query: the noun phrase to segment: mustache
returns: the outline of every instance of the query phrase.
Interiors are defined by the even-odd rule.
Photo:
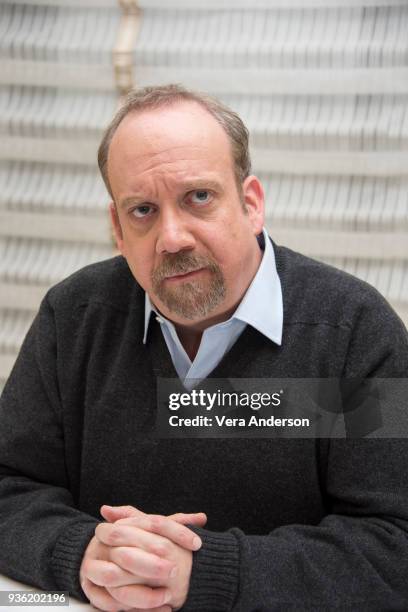
[[[211,258],[205,256],[193,254],[181,251],[181,252],[168,254],[152,273],[152,280],[155,284],[159,283],[169,276],[184,274],[198,270],[198,269],[207,268],[211,271],[218,271],[219,267]]]

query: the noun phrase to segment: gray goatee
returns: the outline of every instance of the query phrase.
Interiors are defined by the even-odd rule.
[[[209,257],[181,251],[177,253],[167,255],[163,261],[153,272],[151,278],[154,292],[170,311],[187,319],[192,320],[206,316],[225,299],[225,280],[221,270],[217,263]],[[191,272],[205,267],[211,278],[189,280],[184,282],[180,282],[177,286],[170,286],[166,284],[165,279],[170,276]]]

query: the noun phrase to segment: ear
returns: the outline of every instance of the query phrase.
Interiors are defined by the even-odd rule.
[[[242,186],[244,201],[244,205],[247,211],[249,220],[255,235],[257,235],[261,232],[264,225],[265,214],[264,201],[264,193],[262,185],[259,179],[255,175],[250,175],[243,182]]]
[[[124,248],[123,239],[123,235],[118,215],[115,203],[111,202],[109,205],[109,211],[112,229],[114,238],[116,242],[117,248],[123,256],[123,246]]]

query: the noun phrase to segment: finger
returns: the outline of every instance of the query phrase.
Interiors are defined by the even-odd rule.
[[[172,610],[171,606],[165,605],[166,606],[161,606],[153,609],[153,608],[149,610],[145,609],[137,608],[131,608],[130,612],[172,612]]]
[[[169,602],[171,598],[171,594],[169,590],[165,588],[152,588],[142,585],[126,585],[128,586],[116,587],[108,587],[107,590],[117,601],[121,602],[121,605],[132,606],[144,610],[159,608]]]
[[[120,547],[133,546],[161,557],[167,558],[174,549],[174,543],[167,538],[132,525],[117,522],[113,524],[107,523],[102,523],[97,526],[95,530],[95,537],[109,552],[109,558],[112,551],[112,547]]]
[[[104,505],[100,507],[100,512],[103,517],[110,522],[113,522],[119,519],[127,518],[133,516],[137,516],[144,515],[144,513],[134,507],[129,505],[125,506],[114,506]]]
[[[133,574],[138,577],[157,580],[161,583],[165,582],[175,577],[177,573],[177,567],[174,563],[167,560],[156,555],[135,547],[124,546],[122,547],[116,547],[112,548],[110,555],[112,561],[121,568]]]
[[[95,530],[95,537],[101,545],[109,551],[107,559],[114,562],[113,550],[119,547],[134,547],[163,559],[168,559],[172,564],[172,554],[174,554],[175,544],[167,538],[152,533],[131,525],[119,524],[100,523]],[[157,579],[149,579],[149,586],[156,586]],[[84,563],[85,571],[89,571],[86,563],[90,563],[90,561]]]
[[[173,520],[180,524],[189,525],[204,526],[207,522],[207,517],[205,513],[202,512],[198,513],[193,513],[189,514],[183,513],[177,513],[166,517]]]
[[[130,506],[113,506],[103,505],[100,510],[101,515],[109,522],[113,522],[122,519],[140,516],[146,516],[146,514],[134,507]],[[204,526],[207,521],[207,516],[202,512],[198,513],[176,513],[167,517],[181,524],[190,524],[200,526]]]
[[[89,580],[96,585],[104,587],[108,587],[123,586],[127,584],[136,584],[143,583],[143,578],[139,578],[133,574],[123,569],[113,562],[101,560],[90,560],[89,562],[85,562],[82,574]]]
[[[118,612],[121,610],[131,610],[133,606],[129,606],[121,602],[118,602],[105,588],[95,585],[85,577],[81,584],[84,592],[93,606],[106,612]]]
[[[114,525],[133,525],[149,532],[165,537],[185,549],[195,551],[201,548],[202,542],[200,538],[192,531],[185,526],[167,517],[158,515],[145,515],[131,517],[117,521]]]

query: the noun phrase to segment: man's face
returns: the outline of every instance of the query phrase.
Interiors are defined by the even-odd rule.
[[[242,193],[238,191],[228,137],[215,119],[199,105],[193,102],[182,102],[169,107],[129,114],[120,124],[111,143],[108,161],[108,174],[115,202],[111,207],[112,221],[118,246],[136,279],[162,314],[177,324],[201,329],[228,318],[241,299],[257,270],[261,255],[255,236],[262,230],[264,216],[262,187],[256,177],[249,177],[243,182]]]

